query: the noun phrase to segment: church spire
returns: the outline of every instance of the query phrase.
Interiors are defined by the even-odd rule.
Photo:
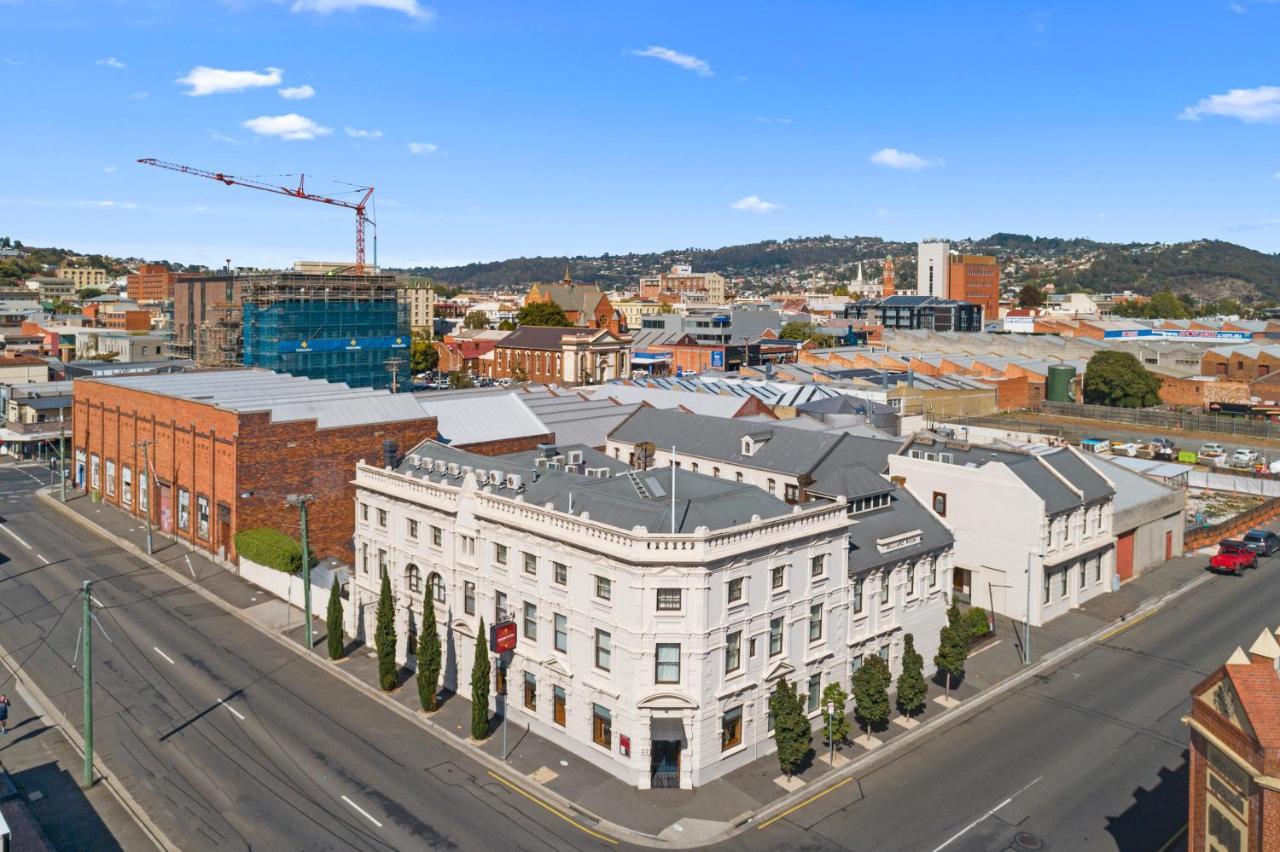
[[[565,272],[563,282],[566,286],[572,283],[572,280],[570,270],[570,265],[567,260],[566,263]]]

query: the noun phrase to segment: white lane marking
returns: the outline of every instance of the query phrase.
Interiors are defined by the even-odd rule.
[[[366,811],[344,794],[340,797],[349,805],[361,814],[376,826],[381,829],[382,824]]]
[[[162,657],[168,662],[172,665],[175,664],[173,659],[171,658],[157,647],[153,646],[153,650]]]
[[[939,852],[954,842],[982,822],[1010,803],[1019,795],[1041,780],[1043,775],[1030,782],[966,826],[934,849],[933,852]]]
[[[49,564],[49,560],[46,559],[42,554],[38,553],[34,554],[45,564]]]
[[[32,549],[31,545],[26,542],[19,536],[11,530],[8,526],[0,525],[0,529],[13,538],[28,550]]]
[[[989,650],[998,645],[1003,641],[998,639],[990,644],[969,655],[970,659]]]
[[[227,709],[240,720],[243,721],[245,720],[245,716],[243,715],[228,704],[223,700],[219,698],[218,703],[223,706]]]

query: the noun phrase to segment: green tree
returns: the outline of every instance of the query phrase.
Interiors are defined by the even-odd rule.
[[[395,657],[397,640],[394,619],[394,603],[388,574],[383,572],[379,599],[376,612],[375,645],[378,659],[379,685],[382,690],[389,691],[398,685],[398,668]]]
[[[872,727],[881,724],[888,719],[890,707],[888,695],[888,688],[892,680],[887,662],[876,653],[867,656],[853,677],[852,689],[856,704],[855,712],[859,719],[866,727],[866,731],[869,736]]]
[[[969,651],[969,629],[960,611],[957,603],[953,600],[947,612],[947,624],[940,630],[940,644],[934,659],[935,666],[946,674],[946,694],[948,698],[953,676],[963,674]]]
[[[503,319],[498,325],[498,330],[505,331],[514,331],[517,327],[513,321],[509,319]]]
[[[489,730],[489,711],[490,677],[491,672],[487,642],[487,633],[483,617],[481,617],[477,634],[471,681],[472,694],[471,737],[477,741],[487,738]]]
[[[567,327],[571,325],[563,309],[554,302],[537,302],[524,305],[518,313],[517,320],[519,325],[532,326],[546,326]]]
[[[468,312],[465,316],[463,322],[464,328],[469,329],[482,330],[488,328],[489,322],[488,315],[483,311],[476,310]]]
[[[1086,403],[1119,407],[1138,408],[1153,406],[1159,403],[1160,377],[1152,374],[1132,353],[1114,350],[1104,350],[1093,355],[1087,365],[1084,381],[1084,399]]]
[[[411,371],[416,375],[434,370],[439,363],[439,355],[432,342],[422,335],[415,335],[412,340],[410,350],[410,361]]]
[[[1022,286],[1018,293],[1017,299],[1019,308],[1038,308],[1043,306],[1046,301],[1045,293],[1034,283],[1028,282]]]
[[[780,338],[786,340],[808,340],[814,332],[814,326],[810,323],[799,321],[790,321],[783,325],[780,334]]]
[[[793,775],[810,751],[812,735],[811,723],[804,712],[794,686],[785,680],[781,680],[769,699],[769,708],[773,717],[774,735],[780,769],[788,778]]]
[[[340,594],[340,587],[338,579],[335,573],[330,592],[326,621],[326,628],[328,651],[330,658],[334,660],[340,659],[344,654],[345,646],[343,634],[343,609]]]
[[[1191,317],[1191,312],[1187,304],[1168,290],[1164,290],[1153,295],[1149,301],[1144,305],[1146,315],[1152,318],[1183,319]]]
[[[452,389],[466,389],[475,387],[474,383],[468,375],[460,371],[457,371],[449,375],[449,387]]]
[[[927,691],[927,686],[923,672],[924,661],[922,655],[915,649],[913,635],[907,632],[904,636],[904,647],[901,671],[897,680],[896,699],[897,707],[902,714],[909,717],[917,714],[924,708]]]
[[[431,591],[429,587],[424,596],[423,615],[423,623],[420,632],[416,655],[417,669],[416,674],[418,690],[422,709],[434,712],[438,705],[437,701],[442,662],[442,650]]]
[[[838,682],[832,682],[827,685],[823,691],[821,698],[824,721],[823,734],[828,747],[833,743],[841,743],[847,740],[850,727],[849,721],[846,715],[846,704],[848,695]],[[828,705],[832,705],[832,712],[827,713]]]
[[[103,295],[104,291],[98,288],[90,287],[87,287],[77,290],[77,296],[82,302]]]
[[[833,296],[849,296],[849,291],[847,287],[843,285],[838,285],[833,291]]]

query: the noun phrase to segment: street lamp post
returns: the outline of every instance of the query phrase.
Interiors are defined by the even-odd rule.
[[[834,738],[833,733],[834,731],[832,722],[834,711],[834,702],[830,701],[826,704],[827,724],[827,728],[829,743],[829,759],[830,765],[834,770]]]
[[[307,506],[314,498],[309,494],[290,494],[285,501],[290,505],[298,507],[300,514],[300,539],[304,593],[305,640],[308,653],[312,652],[313,647],[312,602],[310,575],[311,564],[307,536]]]
[[[1032,564],[1038,554],[1034,549],[1028,552],[1026,573],[1027,577],[1026,583],[1027,587],[1026,616],[1024,623],[1024,665],[1029,665],[1031,661],[1031,647],[1030,622],[1032,606]]]

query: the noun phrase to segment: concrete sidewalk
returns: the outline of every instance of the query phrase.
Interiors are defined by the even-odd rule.
[[[934,700],[944,693],[940,679],[929,683],[929,699],[916,727],[895,720],[874,734],[880,745],[873,751],[851,742],[837,748],[835,769],[828,763],[826,746],[821,741],[821,719],[814,720],[814,758],[797,777],[802,787],[790,793],[776,782],[779,772],[776,757],[767,753],[747,766],[695,790],[637,790],[523,727],[508,726],[504,756],[501,717],[495,718],[491,736],[480,745],[469,740],[471,703],[459,696],[447,695],[441,709],[429,715],[421,712],[415,684],[407,672],[400,687],[386,694],[377,689],[377,659],[370,648],[355,645],[344,660],[334,663],[325,660],[324,622],[316,619],[313,628],[317,656],[328,666],[340,668],[370,694],[398,705],[399,712],[414,715],[435,734],[451,738],[457,746],[483,754],[490,765],[503,760],[505,772],[520,780],[529,792],[545,791],[587,820],[639,842],[667,842],[684,847],[720,839],[763,809],[776,810],[784,802],[824,787],[823,781],[848,776],[873,755],[899,751],[888,747],[906,735],[922,736],[957,716]],[[1205,557],[1193,556],[1174,560],[1032,632],[1033,662],[1078,642],[1204,575]],[[248,583],[208,558],[157,534],[155,560],[196,581],[265,632],[302,644],[301,612]],[[989,691],[1023,671],[1021,625],[998,618],[996,636],[974,650],[965,677],[951,690],[963,703]],[[132,517],[77,496],[64,505],[46,494],[41,498],[97,527],[107,538],[145,549],[145,528]]]

